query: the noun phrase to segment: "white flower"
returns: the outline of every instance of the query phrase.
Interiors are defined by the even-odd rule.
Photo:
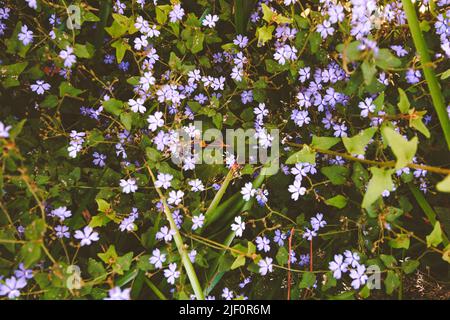
[[[316,230],[311,230],[307,228],[306,228],[304,233],[302,237],[308,240],[309,241],[311,241],[313,237],[317,236]]]
[[[21,32],[18,34],[18,38],[21,42],[22,40],[23,45],[26,46],[32,42],[33,40],[33,31],[29,30],[27,25],[23,25],[21,28]]]
[[[141,113],[145,113],[146,109],[146,108],[144,105],[145,102],[144,99],[139,98],[135,100],[133,99],[129,99],[128,103],[132,111],[136,113],[138,112]]]
[[[173,178],[173,176],[169,174],[159,173],[155,182],[155,187],[160,188],[168,189],[171,185],[171,181]]]
[[[326,20],[322,22],[324,23],[318,25],[317,28],[317,33],[318,31],[321,35],[322,39],[326,39],[328,36],[333,34],[335,30],[331,25],[330,21]]]
[[[121,287],[114,287],[108,291],[109,295],[109,297],[103,299],[106,300],[130,300],[130,296],[131,288],[124,289],[123,291],[119,288]]]
[[[38,93],[36,94],[41,95],[45,93],[45,91],[49,90],[51,88],[50,84],[46,83],[42,80],[37,80],[35,84],[33,84],[30,86],[32,91]]]
[[[302,181],[303,177],[307,175],[306,169],[303,167],[303,163],[296,163],[294,168],[291,169],[291,173],[295,175],[295,179],[301,181]]]
[[[243,69],[239,68],[235,66],[235,67],[232,68],[231,77],[233,79],[239,82],[242,81],[242,76],[243,78],[244,73]]]
[[[64,66],[68,68],[71,68],[74,63],[76,63],[76,56],[72,54],[75,51],[69,46],[67,46],[65,50],[60,51],[59,57],[63,59],[64,61]]]
[[[131,216],[129,217],[127,217],[122,220],[119,226],[120,231],[122,231],[122,232],[126,230],[129,232],[133,231],[137,229],[136,225],[134,224],[135,218],[136,217]]]
[[[175,4],[177,5],[174,5],[172,10],[169,14],[170,20],[170,22],[174,23],[178,21],[179,20],[181,20],[184,15],[184,9],[182,8],[180,4]]]
[[[188,255],[191,262],[191,263],[195,263],[195,260],[197,255],[197,251],[194,249],[190,251]]]
[[[157,112],[153,115],[150,115],[147,120],[147,121],[149,124],[148,128],[153,132],[157,130],[158,127],[162,127],[164,124],[163,113],[161,112]]]
[[[94,232],[92,228],[90,226],[86,226],[83,230],[84,231],[78,230],[75,231],[74,238],[81,240],[81,241],[80,245],[82,246],[87,245],[87,246],[91,245],[91,243],[99,240],[99,236],[97,232]]]
[[[17,277],[12,276],[11,278],[7,278],[4,284],[0,284],[0,296],[4,296],[7,295],[9,299],[14,299],[19,297],[20,295],[20,289],[24,288],[27,284],[27,280],[23,277],[18,279],[15,278]]]
[[[59,225],[54,228],[56,232],[56,236],[59,238],[69,238],[70,236],[69,228],[67,226],[61,225]]]
[[[162,264],[166,261],[166,255],[161,253],[159,249],[155,249],[154,251],[153,249],[152,255],[149,259],[149,262],[155,266],[155,268],[159,269],[162,268]]]
[[[361,110],[361,114],[360,112],[361,117],[368,117],[369,113],[373,113],[374,112],[376,107],[373,103],[373,102],[372,98],[366,98],[364,101],[359,103],[358,106]]]
[[[208,13],[202,22],[202,25],[210,28],[214,28],[216,24],[217,21],[219,21],[219,17],[217,15],[213,15],[209,14]]]
[[[353,252],[353,254],[350,250],[346,250],[344,253],[345,258],[344,262],[348,265],[350,265],[354,268],[358,265],[359,265],[360,256],[359,255],[357,252]]]
[[[0,120],[0,138],[8,138],[9,136],[9,130],[13,127],[9,126],[6,126],[5,128],[5,126]]]
[[[65,207],[60,207],[55,209],[51,211],[51,216],[57,217],[62,221],[63,221],[67,218],[71,217],[72,215],[70,210],[67,210],[67,207],[63,206]]]
[[[35,0],[25,0],[28,4],[29,7],[36,10],[37,8],[37,1]]]
[[[292,185],[289,185],[289,189],[288,190],[291,194],[292,192],[291,198],[295,201],[297,201],[300,195],[304,195],[306,192],[306,188],[302,187],[301,186],[301,181],[296,179]]]
[[[333,276],[335,279],[339,279],[342,277],[342,273],[344,273],[348,271],[348,266],[347,264],[343,262],[343,256],[340,254],[334,256],[334,261],[331,261],[329,264],[329,268],[332,272],[333,270]]]
[[[258,236],[255,241],[257,245],[257,249],[260,251],[262,251],[266,252],[270,251],[270,241],[268,238],[264,237]]]
[[[325,220],[323,220],[323,214],[321,213],[317,213],[316,216],[311,218],[311,223],[313,230],[317,231],[318,230],[321,228],[322,228],[327,224]]]
[[[191,187],[191,191],[196,192],[200,191],[204,191],[204,186],[201,180],[200,179],[196,179],[188,182],[188,183]]]
[[[200,215],[192,217],[192,221],[193,225],[192,226],[192,230],[197,230],[197,229],[202,227],[204,223],[205,219],[205,216],[202,214],[200,214]]]
[[[127,194],[132,193],[134,193],[138,188],[138,186],[136,184],[136,180],[131,178],[126,180],[122,179],[120,181],[120,187],[122,187],[122,192]]]
[[[250,182],[249,182],[245,184],[245,185],[241,190],[241,194],[243,195],[243,199],[246,201],[249,201],[251,197],[253,197],[254,196],[256,191],[253,187],[252,183]]]
[[[159,36],[160,35],[160,31],[158,30],[156,25],[153,25],[152,27],[148,29],[147,36],[151,38],[155,37],[155,38]]]
[[[366,268],[364,265],[360,265],[358,264],[355,269],[350,270],[350,276],[353,280],[351,283],[352,287],[356,290],[360,288],[360,286],[365,284],[369,277],[365,274]]]
[[[170,242],[175,234],[176,234],[175,230],[170,229],[166,226],[162,226],[164,227],[161,227],[160,231],[157,232],[155,237],[158,240],[164,239],[166,242]]]
[[[180,272],[175,269],[177,269],[177,265],[176,263],[172,263],[170,264],[169,265],[169,269],[165,269],[164,271],[164,275],[167,279],[167,281],[168,283],[173,285],[175,283],[175,279],[179,278],[180,274]]]
[[[82,145],[76,144],[77,145],[73,144],[75,145],[71,145],[68,147],[69,157],[74,158],[76,158],[78,152],[80,152],[82,148]]]
[[[139,82],[142,87],[143,90],[145,91],[149,91],[151,85],[154,85],[156,80],[153,76],[151,72],[145,72],[143,76],[140,78],[140,82]]]
[[[146,33],[148,30],[149,26],[148,21],[145,20],[142,16],[138,16],[134,25],[136,29],[137,29],[142,33]]]
[[[134,39],[134,47],[136,50],[140,50],[148,46],[148,41],[146,36],[141,36],[139,37]]]
[[[169,205],[170,204],[176,205],[180,204],[183,199],[184,193],[184,192],[179,190],[177,191],[172,190],[172,191],[169,192],[169,197],[167,201]]]
[[[201,78],[200,70],[196,69],[193,70],[188,72],[188,81],[191,85],[192,84],[202,79]]]
[[[264,258],[266,259],[262,259],[258,262],[259,268],[259,273],[263,276],[264,276],[268,273],[271,273],[273,270],[273,263],[272,265],[273,259],[269,257]]]
[[[234,295],[233,291],[229,290],[226,286],[223,290],[222,295],[221,295],[224,299],[229,300],[231,300],[234,296]]]
[[[230,226],[233,232],[234,230],[237,237],[241,237],[245,228],[245,224],[242,220],[241,216],[237,216],[239,217],[235,217],[234,221],[236,222]]]

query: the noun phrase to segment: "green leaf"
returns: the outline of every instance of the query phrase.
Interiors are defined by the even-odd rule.
[[[77,57],[81,58],[85,58],[89,59],[93,57],[94,55],[95,49],[91,44],[87,43],[85,45],[79,44],[75,44],[74,48],[74,52]]]
[[[325,199],[325,203],[330,206],[333,206],[339,209],[343,209],[347,204],[348,200],[347,198],[341,195],[338,195],[326,200]]]
[[[106,270],[101,262],[94,260],[96,259],[89,258],[88,263],[88,273],[92,276],[100,281],[101,281],[107,278],[107,274]]]
[[[443,255],[442,254],[442,259],[450,264],[450,245],[448,245],[445,249]]]
[[[340,185],[345,183],[347,179],[348,173],[349,175],[349,170],[347,167],[339,166],[328,166],[326,167],[322,167],[321,169],[321,173],[325,175],[331,182],[334,185]]]
[[[171,10],[171,6],[169,5],[157,5],[155,9],[156,15],[156,19],[158,23],[158,24],[163,25],[165,24],[168,18],[168,15]]]
[[[443,241],[442,234],[442,230],[439,221],[436,221],[432,232],[428,235],[426,237],[427,246],[429,247],[434,246],[432,247],[437,247]]]
[[[183,31],[185,35],[186,43],[186,47],[194,54],[195,54],[203,50],[203,43],[205,39],[205,34],[198,29],[188,28]]]
[[[131,131],[132,127],[132,121],[133,115],[132,113],[128,113],[124,112],[120,114],[120,120],[121,122],[124,126],[127,131]]]
[[[122,113],[124,105],[124,104],[122,101],[114,99],[110,99],[102,103],[105,110],[106,111],[116,116],[118,116]]]
[[[443,180],[438,183],[437,182],[436,188],[438,191],[443,192],[450,193],[450,175],[447,175]]]
[[[273,32],[275,28],[275,26],[271,25],[272,26],[268,26],[264,25],[266,26],[258,27],[256,31],[256,36],[258,40],[258,46],[262,46],[266,44],[265,43],[271,40],[273,36]]]
[[[275,12],[272,11],[271,8],[266,5],[267,4],[262,3],[261,5],[263,13],[263,21],[264,19],[267,23],[271,23],[274,16],[275,16]]]
[[[116,49],[116,57],[117,63],[121,63],[124,57],[127,50],[131,50],[131,46],[122,39],[120,39],[111,44],[112,47]]]
[[[116,260],[118,256],[114,245],[110,245],[107,251],[103,253],[98,253],[98,257],[105,263],[109,265],[115,263]]]
[[[380,49],[377,54],[375,58],[375,64],[379,67],[384,70],[388,70],[393,68],[397,68],[401,66],[401,60],[399,59],[387,49]]]
[[[430,132],[426,126],[423,122],[423,116],[426,112],[427,111],[417,112],[414,111],[416,110],[412,109],[408,111],[410,116],[409,122],[409,126],[416,129],[417,130],[422,133],[425,137],[430,138],[431,135]]]
[[[96,199],[97,204],[99,212],[107,212],[109,211],[111,207],[109,203],[106,201],[102,199]]]
[[[394,271],[390,270],[387,272],[387,276],[384,282],[386,290],[387,295],[391,295],[395,289],[399,287],[400,283],[400,280],[398,275]]]
[[[368,172],[361,163],[357,162],[356,161],[353,165],[352,180],[357,188],[360,189],[364,186],[365,186],[368,180],[369,180],[369,176]]]
[[[368,184],[367,189],[362,202],[362,207],[366,209],[376,201],[381,195],[384,190],[392,191],[394,185],[392,179],[392,175],[395,171],[395,169],[386,169],[375,167],[371,167],[370,169],[372,176]]]
[[[42,219],[35,219],[31,224],[26,227],[25,232],[25,236],[27,240],[38,240],[42,239],[46,230],[46,224],[44,220]]]
[[[28,242],[22,246],[21,249],[21,257],[22,257],[25,268],[27,268],[31,266],[35,263],[41,258],[41,254],[42,250],[41,248],[41,244],[37,242]]]
[[[10,88],[15,87],[20,85],[19,77],[28,65],[28,62],[21,62],[16,64],[0,66],[0,78],[2,79],[2,83],[5,88]]]
[[[373,102],[373,103],[376,107],[375,111],[377,114],[377,112],[382,110],[384,105],[385,94],[383,90],[378,96]]]
[[[311,145],[314,147],[325,150],[328,150],[341,141],[341,139],[340,138],[332,137],[320,137],[313,135],[312,141]]]
[[[410,274],[416,270],[419,267],[420,263],[419,261],[415,260],[405,260],[407,261],[403,261],[401,266],[404,273],[406,274]]]
[[[40,103],[40,106],[44,108],[53,108],[57,106],[59,102],[59,98],[55,95],[47,95],[44,100]]]
[[[383,134],[387,141],[387,143],[390,147],[397,159],[395,168],[398,169],[404,168],[407,165],[412,162],[412,160],[416,153],[418,144],[418,137],[413,137],[410,141],[406,140],[403,136],[390,127],[385,126],[381,129]]]
[[[120,275],[123,275],[126,270],[127,272],[130,268],[133,256],[133,252],[129,252],[129,253],[117,258],[116,263],[113,264],[113,271]]]
[[[441,80],[445,80],[450,77],[450,69],[447,69],[446,71],[441,74]]]
[[[14,141],[17,137],[22,131],[25,124],[27,120],[28,119],[23,119],[15,125],[13,127],[10,131],[9,134],[9,138]]]
[[[292,155],[286,160],[286,164],[294,164],[302,162],[304,163],[308,163],[315,164],[316,152],[313,151],[309,146],[305,145],[301,150],[297,152]]]
[[[276,259],[279,265],[283,266],[283,265],[287,264],[289,258],[289,254],[288,250],[284,247],[280,247],[276,255]]]
[[[122,15],[116,14],[112,14],[114,20],[111,26],[110,27],[106,27],[105,29],[111,37],[115,39],[118,38],[122,37],[124,35],[129,31],[133,31],[133,27],[134,23],[133,19]],[[129,32],[132,33],[134,32]]]
[[[358,155],[364,155],[365,153],[365,149],[367,145],[370,141],[377,130],[377,128],[369,128],[360,132],[356,135],[350,138],[348,137],[343,137],[342,139],[345,147],[348,152],[353,155],[355,154]]]
[[[406,94],[403,89],[399,88],[398,87],[399,98],[400,96],[399,101],[397,105],[401,113],[407,114],[409,110],[410,106],[409,100]]]
[[[59,91],[60,97],[68,96],[71,97],[78,97],[83,91],[74,87],[68,82],[65,81],[61,83],[59,87]]]
[[[390,255],[381,254],[380,257],[380,258],[384,264],[387,268],[394,268],[396,266],[397,262],[394,256]]]
[[[112,221],[108,216],[103,213],[100,213],[100,214],[93,216],[90,222],[89,221],[89,226],[92,228],[101,227],[105,226],[110,222]]]
[[[306,272],[304,273],[303,273],[301,281],[300,280],[299,288],[303,289],[306,288],[310,288],[315,284],[316,280],[316,276],[314,273],[310,272]]]
[[[404,234],[400,234],[394,239],[389,240],[389,243],[390,247],[397,249],[408,249],[410,245],[410,239],[408,235]]]
[[[370,61],[365,60],[362,64],[361,67],[363,74],[365,84],[368,85],[373,81],[374,77],[376,74],[376,66],[372,63],[368,62]]]
[[[245,265],[245,256],[241,255],[237,257],[231,266],[231,270],[233,270]]]
[[[222,129],[223,121],[223,117],[221,113],[216,113],[212,118],[212,120],[215,126],[220,130]]]

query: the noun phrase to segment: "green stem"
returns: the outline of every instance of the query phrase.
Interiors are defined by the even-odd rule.
[[[168,205],[165,197],[162,193],[160,189],[155,186],[156,190],[161,199],[166,217],[169,222],[171,229],[175,231],[174,239],[183,264],[195,294],[197,300],[204,300],[204,295],[196,273],[194,268],[191,262],[187,251],[180,233],[173,218],[172,214]],[[146,164],[148,171],[154,184],[156,180],[154,175],[148,164]]]
[[[234,173],[234,169],[232,168],[231,168],[226,177],[220,188],[213,199],[205,214],[205,220],[208,220],[212,213],[216,209],[223,197],[232,178]]]
[[[434,107],[437,113],[449,150],[450,150],[450,121],[445,106],[444,99],[442,95],[441,90],[433,69],[432,64],[426,43],[420,28],[418,18],[414,6],[410,0],[402,0],[403,7],[408,21],[408,25],[410,29],[415,46],[419,55],[424,74],[432,99]]]
[[[147,278],[144,279],[147,285],[155,294],[160,300],[167,300],[167,299],[163,293]]]
[[[430,223],[434,226],[437,220],[436,217],[437,216],[433,209],[426,199],[423,194],[414,184],[408,182],[408,186],[410,190],[420,207],[423,211],[427,217]],[[444,243],[446,247],[449,243],[449,241],[445,234],[442,235],[443,239],[443,243]]]

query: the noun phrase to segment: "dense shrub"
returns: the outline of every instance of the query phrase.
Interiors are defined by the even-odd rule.
[[[1,83],[0,142],[2,147],[0,179],[0,296],[6,299],[205,299],[277,299],[448,298],[448,279],[450,216],[449,205],[450,179],[448,166],[450,139],[449,110],[450,4],[449,0],[397,1],[385,0],[161,1],[73,1],[21,0],[0,2],[0,79]],[[267,162],[236,157],[230,141],[201,135],[211,128],[225,133],[226,129],[254,129],[255,145],[251,139],[236,141],[272,154]],[[230,147],[217,164],[199,156],[210,147]],[[193,138],[197,153],[186,153],[182,132]],[[268,172],[279,165],[279,172]]]

